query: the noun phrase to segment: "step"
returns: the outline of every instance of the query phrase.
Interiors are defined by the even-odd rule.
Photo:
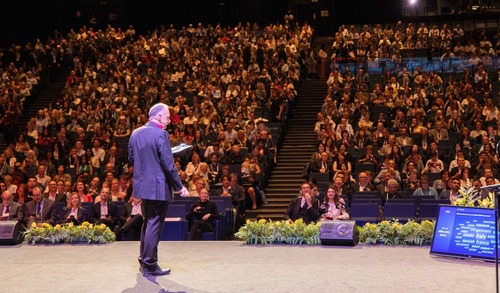
[[[294,197],[288,197],[290,198],[282,197],[273,197],[271,198],[267,198],[269,204],[276,203],[284,203],[289,204],[289,203]]]
[[[262,213],[257,215],[256,220],[264,219],[268,220],[277,221],[284,220],[284,215],[286,211],[285,209],[282,213],[272,213],[268,214],[266,213]]]

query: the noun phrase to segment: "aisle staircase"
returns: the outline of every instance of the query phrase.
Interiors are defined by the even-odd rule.
[[[30,101],[25,107],[23,112],[23,116],[18,120],[19,126],[19,132],[22,133],[25,128],[27,123],[31,118],[36,116],[38,111],[42,109],[47,108],[50,103],[54,105],[59,98],[61,98],[64,87],[65,87],[66,79],[70,71],[70,68],[62,68],[58,70],[58,71],[53,81],[52,81],[40,90]]]
[[[288,128],[277,156],[277,166],[274,168],[265,191],[269,204],[261,206],[257,211],[247,210],[247,219],[267,219],[278,220],[283,219],[284,214],[291,200],[299,195],[300,186],[304,181],[301,176],[302,170],[305,164],[310,161],[311,156],[315,150],[316,138],[314,127],[316,120],[316,115],[321,109],[327,88],[324,80],[315,79],[303,81],[300,87],[293,116],[288,121]]]

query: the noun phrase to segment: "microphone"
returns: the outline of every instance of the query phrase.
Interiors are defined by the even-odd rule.
[[[482,186],[479,188],[482,190],[489,189],[493,189],[500,190],[500,184],[492,184],[494,185],[490,185]]]

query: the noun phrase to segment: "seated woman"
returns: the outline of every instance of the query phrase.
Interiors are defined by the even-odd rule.
[[[252,208],[254,211],[257,207],[256,193],[256,189],[259,184],[259,178],[261,174],[261,170],[260,167],[255,159],[251,160],[247,157],[241,166],[240,178],[241,184],[246,190],[252,202]]]
[[[369,144],[371,145],[367,145],[365,151],[365,155],[361,157],[358,161],[359,164],[377,164],[378,162],[378,161],[374,154],[374,149],[373,145]]]
[[[413,190],[417,189],[421,187],[420,179],[419,178],[419,174],[417,170],[415,169],[413,169],[409,171],[407,176],[408,176],[404,181],[404,188],[413,189]]]
[[[80,202],[91,202],[93,201],[92,194],[88,192],[86,184],[81,180],[76,180],[78,181],[74,184],[73,191],[74,192],[80,197]]]
[[[208,189],[208,184],[206,180],[202,178],[201,178],[197,180],[195,184],[195,189],[193,190],[189,190],[189,196],[193,196],[194,197],[199,196],[200,192],[205,188]]]
[[[345,220],[349,219],[349,215],[345,208],[345,202],[343,198],[341,198],[339,193],[335,192],[334,188],[330,187],[327,191],[324,201],[320,207],[320,220]]]
[[[209,193],[207,189],[203,188],[200,192],[199,196],[200,200],[192,205],[189,211],[186,216],[186,218],[191,224],[189,235],[189,240],[200,240],[202,232],[213,232],[215,228],[215,220],[221,218],[216,203],[209,200]]]
[[[68,204],[61,209],[54,209],[51,218],[51,222],[55,224],[62,224],[71,222],[76,225],[80,225],[83,222],[88,220],[88,215],[86,210],[81,207],[81,199],[77,192],[73,192],[69,197]]]
[[[111,182],[111,196],[113,201],[124,201],[125,199],[126,193],[123,191],[121,189],[119,180],[117,178],[113,178]]]

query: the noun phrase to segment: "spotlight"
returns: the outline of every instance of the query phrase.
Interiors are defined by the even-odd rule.
[[[417,2],[417,0],[411,0],[409,1],[411,5],[415,5]]]

